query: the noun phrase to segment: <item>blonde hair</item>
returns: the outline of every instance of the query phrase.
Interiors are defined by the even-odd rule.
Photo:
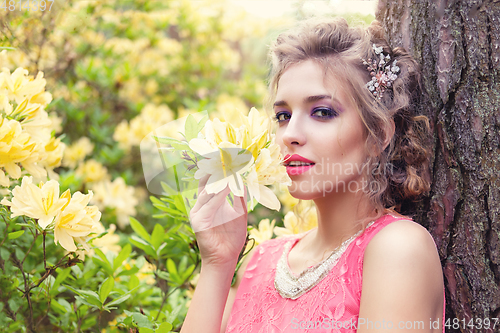
[[[306,21],[295,29],[281,34],[271,48],[272,70],[270,76],[270,103],[274,100],[281,76],[290,66],[309,60],[314,61],[325,70],[325,81],[340,80],[345,93],[356,108],[365,127],[366,140],[365,147],[368,154],[367,164],[371,170],[366,174],[368,183],[375,182],[379,184],[377,189],[367,193],[376,210],[377,217],[389,208],[399,210],[398,205],[404,200],[413,200],[429,190],[429,182],[426,177],[429,157],[428,143],[429,137],[429,123],[427,117],[418,114],[419,101],[424,92],[420,82],[420,69],[414,59],[402,48],[391,49],[384,38],[381,26],[375,21],[366,29],[359,27],[349,27],[344,19],[339,18],[326,21],[317,19]],[[390,55],[392,61],[396,59],[400,69],[391,89],[386,90],[380,100],[376,99],[365,85],[372,77],[361,59],[376,59],[372,45],[382,46],[384,54]],[[395,133],[391,135],[392,121],[395,125]]]

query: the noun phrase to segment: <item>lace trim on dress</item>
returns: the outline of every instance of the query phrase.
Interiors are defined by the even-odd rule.
[[[329,255],[326,259],[319,263],[302,271],[299,276],[295,276],[289,267],[287,258],[291,248],[293,241],[285,243],[282,255],[278,261],[276,271],[274,285],[276,289],[283,298],[296,299],[307,292],[325,278],[338,261],[349,245],[353,240],[361,234],[362,230],[361,230],[345,241]],[[365,229],[372,225],[375,221],[371,221]]]

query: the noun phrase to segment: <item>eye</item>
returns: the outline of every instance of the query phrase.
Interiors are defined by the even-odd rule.
[[[277,112],[274,117],[273,117],[275,121],[279,123],[289,120],[291,117],[290,113],[288,112],[283,111],[281,112]]]
[[[313,109],[313,110],[311,115],[317,118],[325,119],[329,119],[338,116],[338,112],[335,110],[331,108],[325,107],[320,107]]]

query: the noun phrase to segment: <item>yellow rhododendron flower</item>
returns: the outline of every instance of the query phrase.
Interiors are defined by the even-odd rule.
[[[8,173],[11,178],[18,179],[21,175],[21,169],[19,163],[34,175],[41,176],[46,173],[41,166],[37,165],[40,159],[40,155],[38,151],[37,143],[33,141],[29,134],[23,131],[21,125],[18,121],[5,119],[0,114],[0,169],[0,181],[0,185],[9,186],[10,182],[9,178],[5,176],[4,170]]]
[[[2,69],[3,78],[4,78],[2,86],[0,88],[6,88],[7,95],[9,100],[13,99],[19,104],[28,96],[33,96],[43,92],[45,88],[46,81],[43,77],[43,73],[41,72],[38,73],[36,78],[34,79],[28,76],[29,71],[23,68],[18,68],[11,74],[7,67]]]
[[[204,128],[205,136],[205,141],[210,145],[212,149],[216,149],[223,142],[228,142],[235,145],[240,145],[240,135],[236,130],[231,124],[226,122],[222,122],[218,119],[214,119],[213,121],[207,121]],[[192,140],[197,140],[196,138]]]
[[[118,255],[122,248],[118,244],[120,240],[120,235],[115,234],[116,228],[116,224],[111,224],[107,230],[104,227],[101,222],[98,222],[94,232],[97,236],[98,235],[106,231],[108,233],[103,236],[99,238],[92,238],[91,243],[93,247],[97,247],[105,254],[110,252]],[[88,250],[84,249],[76,252],[81,260],[84,260],[85,256],[87,255],[91,257],[94,256],[95,252],[92,248]]]
[[[286,172],[286,168],[281,163],[279,146],[273,143],[269,148],[264,148],[260,150],[260,153],[255,164],[250,171],[247,177],[247,181],[250,198],[254,198],[263,205],[271,209],[279,210],[281,205],[280,202],[273,191],[264,185],[270,185],[275,183],[279,183],[287,185],[291,185],[291,180]]]
[[[113,137],[119,144],[122,149],[128,150],[133,146],[139,146],[142,140],[148,135],[160,126],[164,125],[173,120],[173,112],[165,105],[161,105],[147,104],[141,111],[139,115],[131,120],[130,123],[123,121],[116,127]]]
[[[91,202],[96,205],[101,209],[109,208],[114,209],[117,219],[118,227],[122,229],[126,227],[130,222],[128,217],[136,215],[136,211],[135,207],[138,203],[135,193],[134,187],[126,185],[124,178],[118,177],[113,182],[106,180],[92,184],[91,187],[95,194]]]
[[[56,217],[54,223],[54,240],[56,244],[58,243],[65,249],[71,252],[76,251],[77,248],[75,242],[83,245],[86,250],[90,250],[86,242],[86,237],[91,233],[96,233],[98,230],[101,214],[96,206],[87,206],[93,194],[90,190],[89,194],[85,195],[80,192],[74,193],[67,204],[63,207],[61,211]]]
[[[57,134],[62,132],[62,124],[63,120],[62,118],[57,116],[55,113],[52,113],[48,115],[48,116],[51,122],[49,130],[50,130],[50,132],[54,131]]]
[[[280,184],[274,188],[276,194],[284,208],[285,215],[288,212],[295,206],[299,203],[299,199],[294,198],[290,193],[288,189],[288,187],[283,184]]]
[[[89,138],[83,137],[76,142],[71,145],[65,149],[62,163],[63,165],[71,168],[75,168],[78,164],[84,160],[86,156],[90,154],[93,151],[94,147]]]
[[[93,159],[90,159],[79,165],[75,172],[75,174],[83,178],[83,181],[87,183],[96,182],[107,179],[108,175],[107,168],[97,161]]]
[[[245,124],[242,116],[246,116],[248,109],[245,103],[239,97],[231,96],[226,94],[222,94],[218,96],[216,103],[216,109],[217,111],[210,114],[211,119],[217,118],[221,120],[231,124],[236,127],[240,127],[240,126]]]
[[[113,135],[113,139],[118,142],[120,148],[124,150],[129,150],[135,143],[135,141],[129,133],[129,126],[128,121],[124,120],[118,124],[115,128],[114,134]]]
[[[68,203],[70,196],[69,190],[65,192],[59,197],[59,183],[54,180],[49,181],[46,183],[41,183],[37,186],[32,183],[32,177],[25,176],[22,180],[21,186],[16,186],[12,191],[12,200],[10,203],[5,197],[0,203],[10,207],[12,213],[11,217],[21,216],[24,215],[38,220],[38,223],[43,230],[52,223],[57,214],[61,211],[62,207]]]
[[[248,130],[249,136],[249,144],[256,141],[260,140],[262,133],[269,130],[269,117],[265,114],[261,113],[255,108],[251,108],[251,109],[247,117],[243,117],[244,125]]]
[[[298,206],[297,215],[292,211],[287,213],[284,218],[284,223],[285,227],[274,227],[274,233],[278,236],[283,236],[288,235],[299,234],[307,231],[316,227],[317,227],[317,212],[315,207],[311,204],[307,202],[302,201]]]
[[[117,254],[121,251],[122,247],[118,244],[120,240],[120,235],[115,234],[116,228],[117,228],[115,224],[111,224],[107,230],[104,229],[103,225],[100,222],[96,233],[101,233],[107,231],[107,234],[99,238],[92,239],[92,245],[100,249],[105,253],[111,252]]]
[[[267,240],[271,239],[273,235],[273,229],[275,224],[275,220],[274,219],[271,223],[269,219],[264,219],[259,222],[258,228],[252,228],[249,232],[249,237],[254,239],[255,241],[255,245],[261,244],[262,243]]]
[[[21,121],[22,129],[26,132],[35,140],[39,142],[43,145],[50,140],[51,136],[50,128],[51,122],[46,111],[39,109],[36,113],[25,118]]]
[[[45,146],[45,152],[43,160],[39,163],[44,166],[49,173],[49,177],[54,179],[58,179],[58,175],[52,171],[61,165],[64,150],[66,146],[63,142],[61,142],[60,138],[56,138],[52,137]]]

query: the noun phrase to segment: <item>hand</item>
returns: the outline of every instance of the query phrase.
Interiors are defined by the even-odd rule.
[[[208,175],[201,179],[198,188],[198,199],[190,213],[191,224],[195,232],[203,265],[226,266],[229,264],[236,264],[239,255],[245,243],[247,232],[246,188],[244,192],[244,197],[234,197],[234,203],[232,207],[226,199],[231,190],[227,187],[217,194],[207,194],[205,187],[209,177]]]

